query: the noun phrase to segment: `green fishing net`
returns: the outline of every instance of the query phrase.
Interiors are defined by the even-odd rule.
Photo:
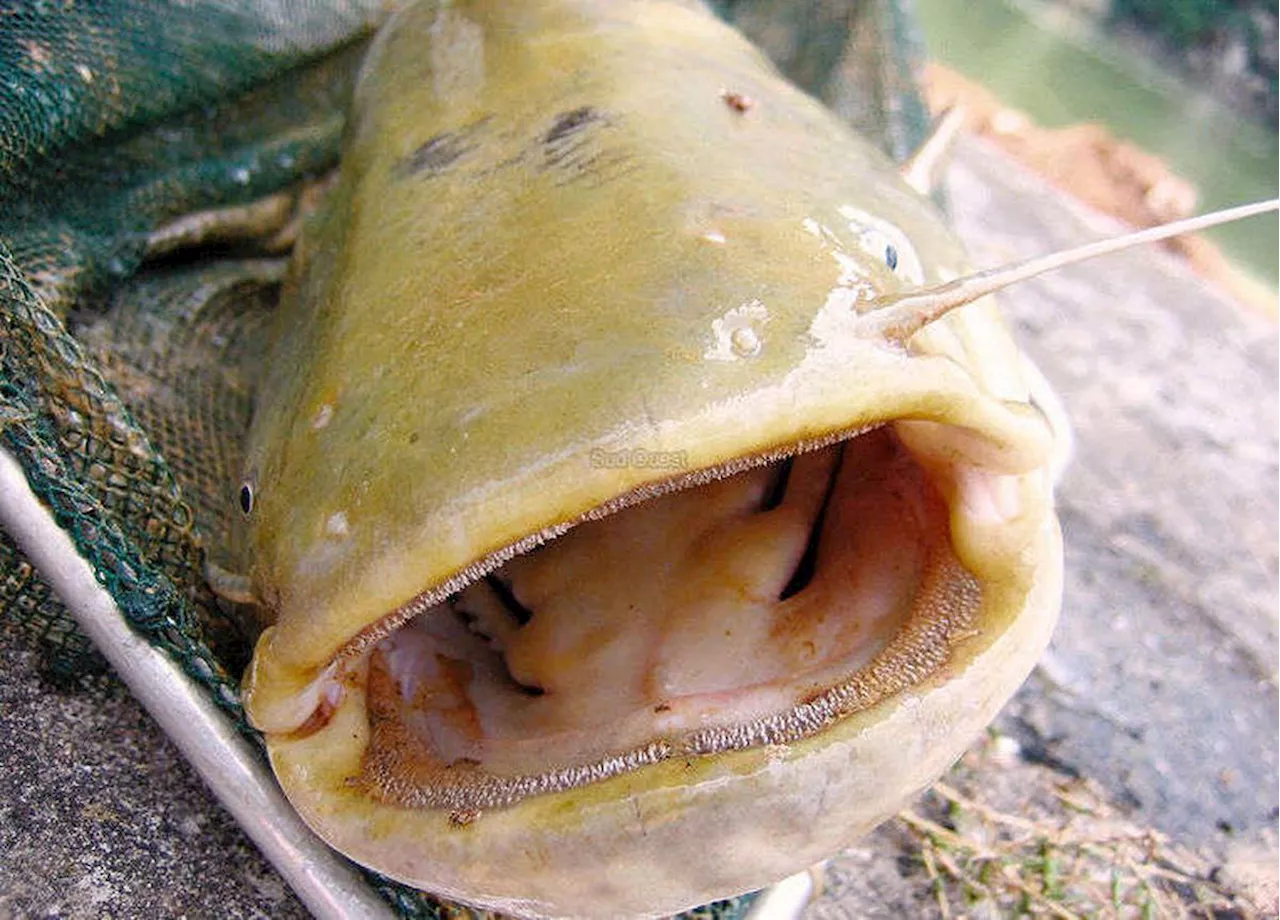
[[[346,101],[365,43],[390,10],[385,0],[209,0],[166,4],[145,0],[0,0],[0,446],[18,460],[32,486],[136,630],[177,660],[251,737],[236,692],[256,626],[216,599],[204,580],[205,563],[235,569],[234,488],[266,332],[297,218],[337,163]],[[919,143],[927,119],[912,79],[917,47],[903,0],[723,0],[714,6],[770,52],[792,79],[821,96],[898,159]],[[56,674],[103,667],[89,643],[7,536],[0,532],[0,605],[6,622],[31,634]],[[371,881],[404,917],[458,916],[466,913],[371,876]],[[691,916],[725,918],[741,913],[745,898],[693,911]]]

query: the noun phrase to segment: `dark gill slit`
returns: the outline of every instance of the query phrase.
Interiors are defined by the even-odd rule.
[[[782,502],[786,492],[793,464],[794,457],[787,457],[775,464],[774,477],[759,510],[765,512],[776,509]]]
[[[778,597],[781,602],[801,592],[811,581],[816,571],[817,556],[826,515],[843,462],[844,448],[841,446],[828,481],[821,506],[814,519],[805,549],[790,579]]]
[[[516,597],[509,582],[505,581],[496,575],[491,574],[485,576],[485,581],[495,594],[502,605],[508,611],[519,626],[526,626],[533,617],[533,612],[523,605]]]
[[[517,624],[522,627],[528,624],[534,613],[517,599],[510,583],[496,575],[490,574],[485,577],[485,582]],[[530,697],[542,697],[546,692],[545,688],[519,681],[508,669],[507,675],[517,690]]]
[[[460,620],[469,632],[491,643],[494,637],[486,633],[480,626],[478,616],[473,612],[461,606],[461,600],[456,595],[449,600],[449,607]]]

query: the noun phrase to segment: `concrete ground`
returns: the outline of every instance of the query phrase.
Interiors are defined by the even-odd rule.
[[[1060,390],[1077,429],[1077,455],[1060,493],[1067,552],[1066,601],[1053,649],[997,723],[1021,765],[1033,761],[1035,783],[1075,775],[1090,777],[1125,816],[1219,860],[1238,847],[1273,848],[1277,819],[1277,337],[1275,320],[1243,311],[1159,251],[1144,249],[1028,283],[1002,298],[1025,348]],[[67,690],[42,678],[38,658],[18,633],[0,631],[0,917],[302,917],[305,912],[119,684],[107,676]],[[989,146],[965,141],[951,174],[950,195],[956,222],[978,265],[987,266],[1091,239],[1116,225],[1077,206]],[[892,825],[833,864],[827,895],[810,909],[814,917],[930,916],[938,909],[921,891],[922,875],[903,854],[911,841]]]
[[[995,724],[998,731],[1019,743],[1022,763],[1008,768],[986,764],[989,795],[1007,809],[1018,798],[1010,784],[1050,785],[1077,776],[1088,777],[1129,823],[1157,830],[1204,856],[1209,867],[1246,862],[1257,869],[1245,884],[1262,889],[1261,915],[1275,915],[1277,800],[1277,326],[1274,318],[1247,311],[1198,279],[1181,261],[1149,246],[1037,279],[999,295],[1021,344],[1062,395],[1076,432],[1076,454],[1059,493],[1067,568],[1063,613],[1049,653]],[[986,142],[964,141],[949,175],[948,191],[956,225],[978,266],[987,267],[1078,244],[1118,230],[1120,225],[1077,204]],[[892,825],[833,865],[831,891],[813,910],[814,918],[932,916],[936,908],[919,893],[926,883],[918,869],[892,858],[911,843]]]
[[[1003,715],[1005,730],[1103,783],[1117,801],[1166,832],[1215,848],[1239,836],[1275,828],[1277,817],[1277,331],[1275,319],[1245,311],[1201,283],[1176,260],[1148,247],[1030,282],[1002,298],[1024,347],[1061,392],[1075,428],[1078,447],[1059,499],[1067,553],[1066,601],[1054,643],[1026,690]],[[975,261],[983,266],[1085,241],[1115,225],[1056,197],[1053,190],[982,145],[965,147],[950,186],[958,229],[971,244]]]

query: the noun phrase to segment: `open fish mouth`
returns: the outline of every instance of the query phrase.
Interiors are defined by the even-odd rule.
[[[879,428],[854,439],[651,500],[588,523],[492,572],[381,640],[368,654],[366,676],[371,737],[360,780],[380,800],[407,806],[479,811],[598,780],[663,760],[798,740],[913,683],[942,664],[952,641],[975,628],[982,588],[951,551],[946,503],[889,428]]]

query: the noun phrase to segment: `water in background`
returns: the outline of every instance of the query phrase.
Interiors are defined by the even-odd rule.
[[[992,90],[1004,103],[1022,110],[1042,126],[1059,127],[1088,120],[1103,123],[1115,134],[1164,159],[1174,171],[1198,187],[1201,211],[1277,196],[1278,132],[1239,117],[1204,94],[1194,92],[1106,38],[1046,15],[1037,7],[1000,0],[915,0],[930,57]],[[1279,277],[1280,220],[1273,215],[1209,231],[1230,259],[1260,280],[1275,285]]]

